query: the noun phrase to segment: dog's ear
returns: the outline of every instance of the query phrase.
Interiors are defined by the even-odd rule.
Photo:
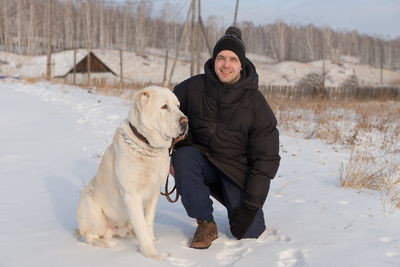
[[[139,92],[137,97],[136,98],[137,103],[143,108],[144,107],[149,103],[151,94],[151,91],[147,90],[143,90]]]

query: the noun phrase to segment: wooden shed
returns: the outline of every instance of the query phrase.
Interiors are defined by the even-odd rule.
[[[91,52],[87,55],[76,64],[76,73],[87,73],[88,71],[88,59],[90,56],[90,72],[93,73],[107,73],[107,72],[111,73],[116,76],[118,75],[113,71],[102,61],[93,53]],[[64,76],[75,73],[74,72],[74,67],[72,67],[68,72],[64,74]]]
[[[63,53],[55,54],[54,58],[55,66],[55,79],[62,79],[68,83],[74,83],[80,84],[88,82],[89,77],[88,72],[88,60],[90,57],[90,77],[91,83],[106,83],[113,84],[120,81],[119,77],[113,69],[97,56],[92,52],[87,53],[87,51],[78,50],[75,56],[72,51],[65,52]],[[76,57],[76,64],[74,68],[74,65],[74,57]],[[76,71],[74,74],[74,69]]]

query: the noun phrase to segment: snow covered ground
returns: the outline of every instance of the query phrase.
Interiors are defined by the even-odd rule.
[[[186,247],[195,229],[195,222],[187,217],[181,204],[171,204],[162,198],[159,203],[155,223],[155,231],[159,239],[156,245],[160,252],[171,253],[165,262],[145,258],[138,252],[135,240],[118,239],[114,247],[109,249],[96,248],[81,242],[73,234],[77,226],[75,212],[80,191],[96,172],[102,153],[111,140],[114,130],[127,115],[129,103],[121,98],[97,95],[75,87],[45,83],[28,84],[17,81],[3,80],[0,84],[0,267],[53,266],[211,266],[282,266],[292,267],[315,266],[367,267],[400,266],[400,213],[398,209],[384,210],[379,192],[371,191],[356,191],[339,187],[338,175],[340,163],[348,160],[349,152],[340,146],[323,144],[320,140],[293,138],[281,132],[281,166],[272,186],[264,208],[267,225],[267,231],[258,239],[235,240],[230,233],[224,208],[215,201],[215,215],[220,236],[208,250],[196,250]]]

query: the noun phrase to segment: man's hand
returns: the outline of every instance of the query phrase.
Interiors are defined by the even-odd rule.
[[[234,209],[232,212],[230,220],[230,228],[231,232],[237,239],[241,239],[246,233],[248,229],[254,220],[255,216],[257,212],[249,209],[244,205],[243,205]]]

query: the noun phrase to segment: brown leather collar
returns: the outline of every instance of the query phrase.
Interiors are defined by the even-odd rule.
[[[145,138],[142,134],[141,135],[138,131],[135,126],[133,126],[129,121],[129,125],[132,131],[136,137],[145,143],[149,145],[150,145],[149,142],[146,137]]]

